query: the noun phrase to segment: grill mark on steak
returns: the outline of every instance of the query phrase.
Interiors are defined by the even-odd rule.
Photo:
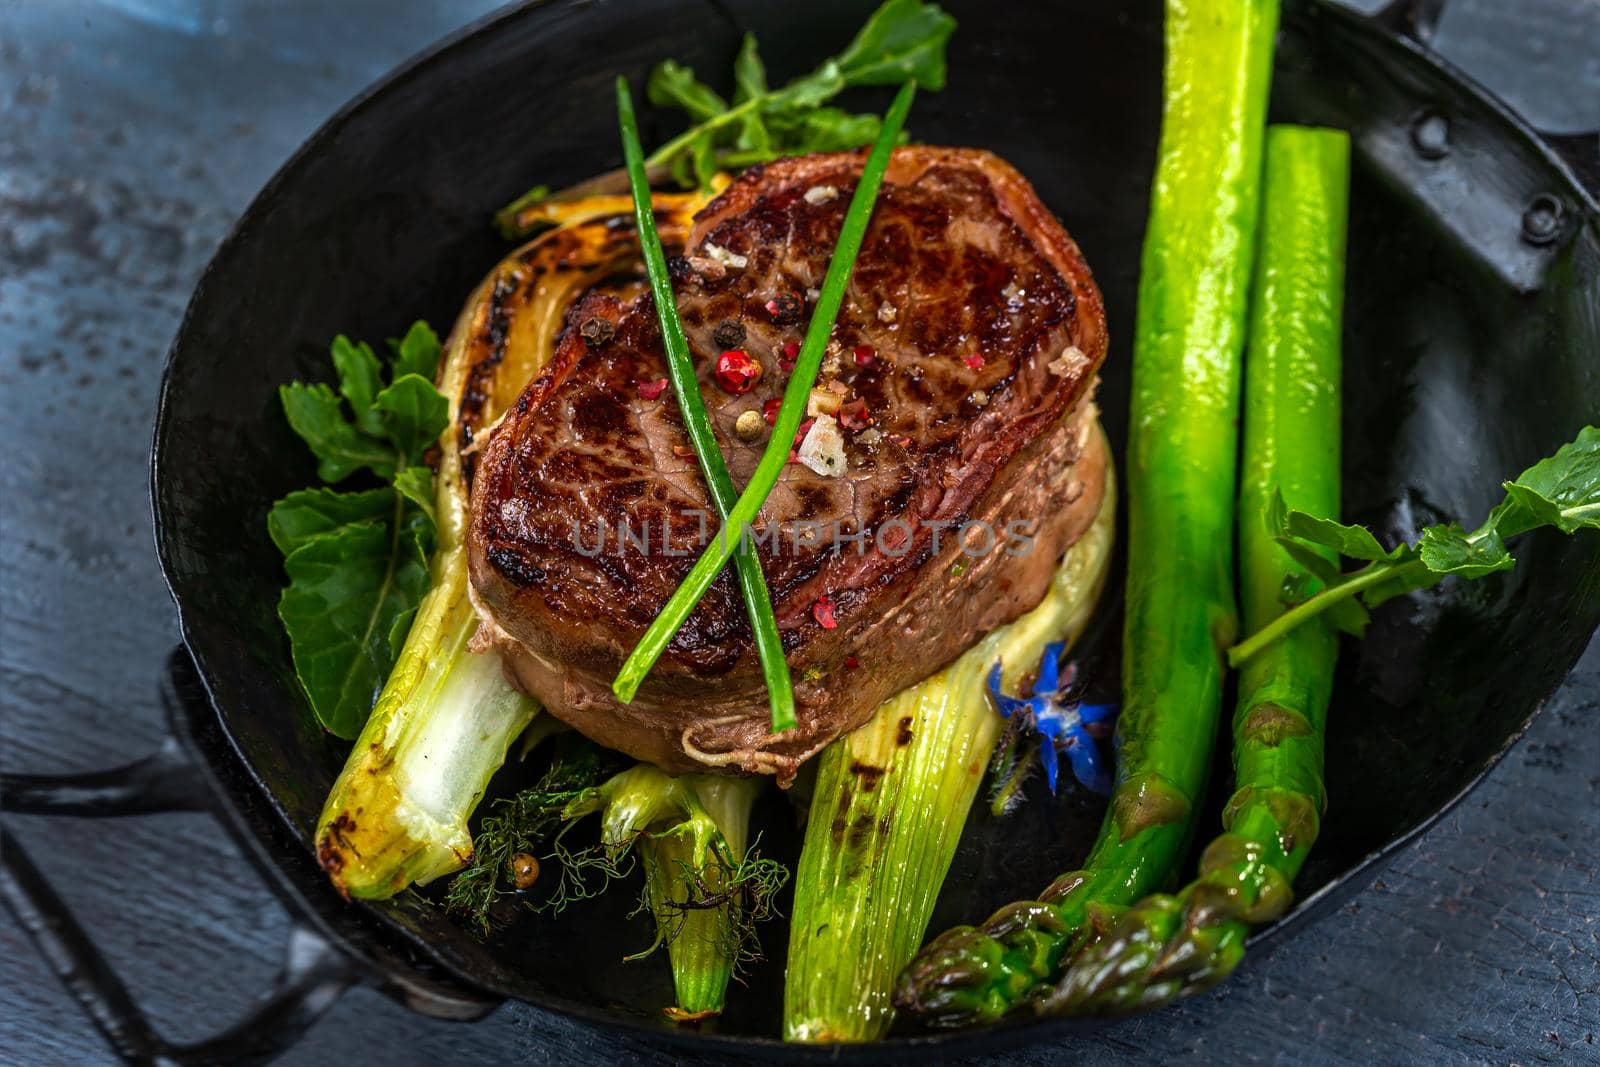
[[[896,151],[860,253],[819,382],[837,381],[866,406],[875,435],[847,434],[848,471],[826,478],[791,462],[760,513],[757,546],[797,685],[802,727],[780,739],[765,736],[766,701],[741,599],[728,572],[721,575],[671,643],[631,707],[618,706],[607,690],[611,676],[700,553],[707,498],[670,389],[649,400],[638,388],[666,376],[652,301],[592,293],[573,307],[569,323],[601,317],[615,326],[610,342],[592,351],[571,328],[483,451],[474,489],[469,544],[474,592],[518,678],[556,714],[602,742],[679,770],[740,747],[739,766],[790,773],[799,756],[861,721],[878,701],[940,667],[980,634],[952,626],[878,653],[877,684],[825,684],[906,595],[936,600],[953,589],[1000,604],[989,629],[1038,602],[1064,538],[1098,503],[1098,491],[1039,534],[1052,559],[1025,583],[994,575],[985,586],[934,571],[951,552],[952,532],[935,548],[938,523],[956,524],[1017,496],[1017,478],[1063,480],[1079,453],[1085,395],[1105,350],[1104,312],[1080,254],[1018,174],[987,152],[915,147]],[[675,287],[704,399],[736,485],[744,485],[767,441],[744,442],[732,430],[737,417],[782,394],[782,347],[801,339],[811,306],[791,325],[767,303],[819,286],[864,156],[847,153],[786,160],[747,172],[697,217],[685,252],[701,264],[709,244],[746,257],[746,267],[689,272]],[[715,328],[730,319],[745,326],[744,351],[763,368],[755,389],[734,397],[714,384]],[[801,524],[822,522],[865,537],[862,547],[795,544]],[[1075,373],[1060,376],[1048,367],[1071,344],[1089,358]],[[822,594],[833,599],[837,629],[819,628],[811,609]],[[814,185],[834,185],[840,195],[814,204],[803,195]],[[616,552],[618,523],[648,539]],[[1022,496],[1050,508],[1048,483]],[[585,551],[602,528],[612,534],[602,552]],[[872,347],[875,357],[859,364],[850,355],[859,344]]]

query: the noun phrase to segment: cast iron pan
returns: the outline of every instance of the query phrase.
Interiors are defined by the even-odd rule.
[[[876,1047],[825,1051],[778,1046],[783,924],[763,932],[770,962],[733,993],[715,1034],[672,1033],[658,1019],[672,992],[665,962],[620,963],[650,939],[645,918],[625,919],[625,892],[549,921],[531,919],[483,941],[450,922],[423,893],[380,906],[342,904],[313,865],[309,848],[315,816],[347,748],[318,730],[296,688],[274,606],[284,577],[262,520],[272,499],[314,481],[313,463],[283,422],[275,390],[289,379],[327,377],[326,343],[337,332],[380,340],[419,316],[448,325],[476,280],[507,251],[487,229],[489,212],[537,180],[560,186],[618,164],[610,82],[621,71],[639,83],[653,62],[670,55],[721,76],[745,27],[756,30],[775,78],[797,72],[847,39],[872,4],[573,0],[508,9],[436,48],[356,100],[315,135],[263,190],[205,273],[168,362],[153,455],[158,545],[190,655],[174,657],[173,722],[195,764],[171,747],[147,763],[72,782],[13,779],[5,785],[10,808],[115,815],[193,805],[202,789],[303,921],[277,997],[252,1020],[202,1046],[171,1047],[152,1030],[9,838],[2,890],[121,1052],[131,1059],[264,1059],[296,1035],[353,980],[373,981],[428,1013],[469,1018],[510,997],[700,1054],[876,1055],[919,1048],[995,1051],[998,1041],[1055,1040],[1094,1023],[1035,1020],[977,1037],[900,1035]],[[1287,3],[1272,110],[1276,119],[1346,127],[1356,140],[1347,297],[1344,514],[1398,538],[1447,516],[1475,522],[1497,498],[1497,483],[1569,439],[1600,411],[1600,213],[1576,172],[1598,170],[1592,136],[1570,162],[1424,47],[1439,0],[1399,4],[1374,20],[1304,0]],[[1535,534],[1520,545],[1516,572],[1418,595],[1383,610],[1366,640],[1345,647],[1330,723],[1326,829],[1298,883],[1301,906],[1255,939],[1256,951],[1364,885],[1384,860],[1447,811],[1523,731],[1600,623],[1600,541]],[[1114,339],[1100,395],[1108,430],[1122,455],[1136,274],[1160,112],[1160,3],[1061,2],[996,19],[990,4],[946,2],[962,22],[952,44],[949,88],[920,96],[911,126],[919,140],[994,148],[1027,174],[1084,248],[1106,297]],[[931,928],[980,917],[1076,865],[1100,817],[1096,804],[1073,797],[1028,804],[1002,834],[975,813]],[[791,858],[799,842],[782,800],[757,813],[769,850]],[[676,119],[647,115],[646,142],[660,141]],[[1226,795],[1225,757],[1212,793]]]

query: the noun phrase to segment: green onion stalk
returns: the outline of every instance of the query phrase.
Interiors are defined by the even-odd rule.
[[[1015,686],[1051,641],[1075,642],[1089,622],[1106,577],[1115,529],[1115,483],[1108,463],[1105,494],[1092,527],[1066,552],[1041,603],[1028,613],[992,633],[936,675],[884,702],[866,725],[833,743],[822,753],[796,883],[784,1004],[785,1038],[805,1042],[869,1041],[881,1036],[893,1019],[891,999],[895,979],[920,943],[1002,725],[987,696],[986,677],[998,659],[1006,686]]]
[[[1336,631],[1320,618],[1289,633],[1243,663],[1232,729],[1236,788],[1223,813],[1224,832],[1203,852],[1198,878],[1175,895],[1153,894],[1131,907],[1100,940],[1077,957],[1045,1004],[1050,1012],[1117,1013],[1152,1007],[1217,984],[1238,966],[1251,926],[1279,918],[1291,904],[1292,882],[1317,836],[1324,803],[1323,760],[1325,726],[1337,649]],[[1270,518],[1275,491],[1292,507],[1319,518],[1337,518],[1340,480],[1340,343],[1349,165],[1349,138],[1339,131],[1277,125],[1267,132],[1262,220],[1246,373],[1244,439],[1239,515],[1240,593],[1243,623],[1254,632],[1284,614],[1284,591],[1308,587],[1315,577],[1278,544]],[[1332,550],[1309,548],[1332,566],[1338,561]]]
[[[929,1026],[959,1026],[992,1021],[1025,1006],[1054,979],[1061,961],[1096,934],[1109,913],[1156,890],[1172,876],[1190,841],[1217,731],[1226,648],[1235,633],[1232,555],[1240,371],[1256,228],[1262,144],[1278,13],[1277,0],[1170,0],[1166,6],[1164,116],[1139,286],[1127,470],[1129,553],[1124,640],[1123,705],[1117,728],[1118,776],[1104,822],[1082,869],[1062,876],[1037,899],[1008,906],[978,927],[958,927],[933,940],[909,966],[896,1001]]]

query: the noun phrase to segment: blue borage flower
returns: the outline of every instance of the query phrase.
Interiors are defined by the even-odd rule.
[[[1002,663],[997,659],[988,677],[988,688],[999,714],[1023,731],[1039,735],[1039,755],[1051,793],[1055,793],[1058,774],[1058,751],[1065,751],[1076,780],[1099,795],[1110,795],[1112,783],[1110,769],[1099,750],[1095,735],[1103,733],[1117,709],[1116,704],[1090,704],[1069,697],[1076,679],[1076,664],[1068,664],[1064,678],[1058,665],[1065,643],[1054,642],[1046,646],[1029,698],[1007,696],[1001,689]]]

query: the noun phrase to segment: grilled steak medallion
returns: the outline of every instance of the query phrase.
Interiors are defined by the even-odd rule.
[[[629,706],[618,703],[608,688],[617,669],[718,527],[669,389],[653,303],[593,292],[575,307],[550,365],[528,386],[484,448],[473,484],[469,548],[473,596],[517,683],[559,717],[602,744],[677,771],[719,766],[791,777],[799,763],[838,735],[859,726],[881,701],[934,672],[981,637],[1039,602],[1061,553],[1097,514],[1106,460],[1089,392],[1107,343],[1101,300],[1079,251],[1022,177],[993,154],[965,149],[903,148],[894,153],[813,398],[824,424],[807,439],[815,446],[836,426],[843,439],[843,470],[829,471],[838,449],[800,448],[765,505],[754,533],[795,682],[799,728],[771,736],[766,691],[731,567],[712,585]],[[705,400],[736,485],[743,485],[766,443],[765,407],[781,394],[865,155],[849,153],[790,159],[748,171],[697,216],[674,284]],[[738,368],[733,348],[761,367],[753,388]]]

